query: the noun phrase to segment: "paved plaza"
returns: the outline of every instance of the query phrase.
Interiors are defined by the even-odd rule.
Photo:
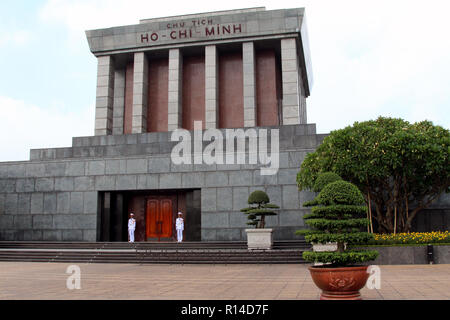
[[[71,276],[65,272],[71,264],[47,263],[0,262],[0,300],[102,300],[106,299],[123,300],[259,300],[315,300],[319,298],[319,291],[312,281],[306,265],[167,265],[105,264],[78,264],[81,272],[81,290],[68,290],[67,279]],[[425,299],[450,300],[450,264],[440,265],[391,265],[381,266],[381,289],[363,288],[361,292],[364,300],[421,300]]]

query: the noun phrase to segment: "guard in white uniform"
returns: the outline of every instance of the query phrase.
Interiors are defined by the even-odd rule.
[[[184,219],[182,217],[182,213],[180,212],[178,213],[178,217],[176,220],[177,239],[177,242],[182,242],[183,238],[184,223]]]
[[[129,241],[131,243],[133,243],[135,239],[134,238],[134,234],[136,227],[136,220],[134,219],[134,215],[132,212],[130,215],[130,220],[129,218],[128,223]]]

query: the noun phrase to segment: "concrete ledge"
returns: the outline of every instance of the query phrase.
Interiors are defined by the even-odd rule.
[[[119,145],[140,144],[146,144],[158,142],[165,142],[170,141],[171,132],[150,132],[148,133],[122,135],[93,136],[83,137],[76,137],[72,138],[72,147],[82,147],[105,146]],[[245,128],[235,128],[244,130],[251,129],[280,129],[280,136],[291,137],[295,136],[316,135],[316,124],[299,124],[297,125],[269,126]],[[225,133],[227,129],[219,129],[225,137]],[[40,149],[43,150],[52,150],[50,149]],[[192,135],[194,131],[190,131]]]
[[[374,246],[366,247],[363,249],[376,250],[379,252],[379,256],[375,261],[371,261],[370,264],[377,265],[395,265],[418,264],[428,264],[427,255],[427,245],[421,246],[382,246],[378,247]],[[434,264],[450,264],[450,245],[433,245],[434,257]]]
[[[107,157],[138,156],[145,155],[155,155],[170,154],[173,148],[178,142],[171,142],[171,132],[153,132],[149,133],[122,135],[111,135],[84,137],[74,137],[72,141],[72,147],[62,148],[34,149],[30,150],[30,161],[46,161],[68,159]],[[316,149],[327,135],[316,134],[316,124],[301,124],[299,125],[291,125],[260,127],[242,128],[235,128],[245,130],[254,129],[258,131],[262,129],[268,130],[268,142],[270,143],[271,135],[270,130],[275,129],[279,129],[279,146],[281,150]],[[226,144],[226,129],[220,129],[224,138],[224,147]],[[203,148],[209,145],[211,141],[203,141]],[[245,143],[245,150],[248,151],[248,143]],[[193,136],[193,130],[190,135]]]

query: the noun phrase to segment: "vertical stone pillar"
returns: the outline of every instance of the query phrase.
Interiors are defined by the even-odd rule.
[[[96,99],[96,110],[95,131],[95,135],[109,135],[112,133],[113,113],[114,76],[114,59],[110,56],[103,56],[98,58],[97,86]]]
[[[300,121],[300,94],[301,96],[299,81],[299,69],[296,39],[294,38],[290,38],[288,39],[282,39],[281,42],[282,75],[282,88],[283,92],[282,115],[282,122],[284,125],[293,124],[297,124],[304,123]]]
[[[124,134],[124,120],[125,98],[125,79],[126,69],[116,70],[114,80],[114,93],[113,116],[113,135],[120,135]]]
[[[147,130],[147,117],[148,95],[148,62],[144,52],[139,52],[134,54],[134,66],[133,89],[133,106],[132,133],[145,133]]]
[[[208,129],[212,128],[213,129],[218,128],[219,124],[218,95],[218,90],[219,86],[218,79],[218,56],[217,49],[215,45],[210,45],[205,47],[205,123],[205,128]]]
[[[168,131],[172,131],[182,127],[182,68],[183,64],[180,49],[171,49],[169,52],[169,66],[168,89]]]
[[[242,47],[243,51],[243,84],[244,106],[244,127],[254,127],[257,125],[256,110],[257,106],[256,97],[256,72],[255,74],[256,66],[255,57],[254,42],[245,42]]]
[[[306,124],[307,122],[307,110],[306,99],[306,95],[303,78],[302,79],[301,67],[299,70],[298,76],[299,82],[298,80],[299,88],[299,109],[300,123],[302,124]]]

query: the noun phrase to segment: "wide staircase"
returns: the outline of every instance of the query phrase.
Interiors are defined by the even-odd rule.
[[[302,252],[310,249],[310,245],[301,240],[291,241],[275,241],[272,250],[248,250],[246,242],[185,242],[181,243],[167,242],[140,242],[134,243],[112,242],[0,242],[0,261],[52,262],[69,263],[101,263],[166,264],[297,264],[306,263],[302,258]]]

